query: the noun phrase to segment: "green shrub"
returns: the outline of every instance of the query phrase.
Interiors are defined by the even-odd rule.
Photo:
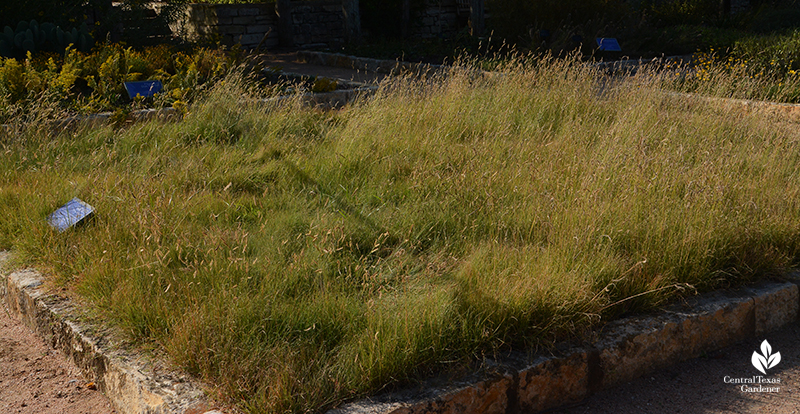
[[[567,36],[572,36],[591,20],[595,25],[599,22],[613,23],[622,20],[631,9],[624,1],[618,0],[544,0],[540,1],[520,0],[486,0],[486,6],[491,12],[490,25],[495,34],[513,43],[518,43],[521,39],[525,43],[530,42],[532,30],[544,29],[553,32],[564,27],[574,27]],[[595,34],[591,31],[583,36],[587,38]]]
[[[7,25],[0,35],[0,56],[8,58],[14,57],[19,58],[25,57],[26,53],[36,53],[44,51],[62,53],[70,46],[85,53],[89,53],[94,45],[94,40],[85,23],[81,25],[79,30],[74,28],[66,31],[51,23],[43,23],[39,25],[36,20],[18,22],[16,31]]]
[[[650,15],[650,20],[658,26],[671,26],[684,24],[699,24],[710,23],[721,20],[722,15],[722,11],[719,0],[659,0],[651,2],[647,9]]]
[[[748,28],[755,33],[770,33],[800,27],[800,7],[796,4],[787,7],[787,5],[771,5],[767,4],[760,7],[752,18]]]
[[[28,91],[24,66],[14,59],[1,59],[2,65],[0,68],[0,95],[11,102],[17,102],[27,97]]]
[[[403,31],[402,25],[403,7],[403,0],[363,0],[359,2],[362,30],[370,36],[376,38],[399,38]],[[415,19],[418,12],[423,8],[425,4],[423,0],[410,0],[410,23]]]
[[[758,72],[764,70],[779,75],[784,75],[787,71],[800,69],[800,28],[787,33],[760,37],[750,37],[736,42],[730,54],[736,59],[747,62],[750,67]]]
[[[683,85],[688,90],[711,95],[749,99],[765,100],[794,103],[800,102],[800,29],[789,33],[764,36],[751,36],[738,41],[723,54],[712,49],[707,52],[697,52],[694,57],[694,70],[687,76]],[[721,87],[718,78],[736,76],[740,81],[735,84],[722,84],[727,87]]]
[[[46,94],[65,108],[82,113],[114,110],[127,105],[128,101],[123,82],[145,80],[160,80],[164,85],[164,89],[152,103],[158,105],[169,105],[176,101],[180,106],[200,95],[207,85],[224,77],[237,63],[236,57],[225,51],[201,48],[190,52],[182,52],[163,45],[138,50],[118,45],[105,45],[88,54],[69,48],[63,55],[49,54],[27,55],[25,59],[0,58],[0,118],[7,116],[10,106],[32,104],[39,95]]]

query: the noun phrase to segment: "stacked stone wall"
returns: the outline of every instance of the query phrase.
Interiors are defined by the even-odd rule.
[[[731,0],[730,13],[733,14],[737,14],[749,10],[751,5],[749,0]]]
[[[293,2],[292,13],[293,38],[295,45],[301,46],[315,44],[325,44],[329,46],[342,46],[346,40],[346,23],[341,0],[318,0],[316,1],[299,1]]]
[[[278,45],[278,20],[273,3],[261,3],[257,4],[188,4],[185,17],[178,27],[176,31],[181,31],[180,35],[191,41],[196,41],[206,39],[216,40],[217,38],[224,44],[229,46],[240,44],[246,48],[254,48],[260,44],[265,48],[271,48]]]
[[[469,11],[465,11],[459,8],[457,0],[426,0],[423,9],[416,14],[412,20],[410,33],[412,37],[421,38],[451,37],[455,35],[467,25]]]
[[[279,46],[279,20],[274,3],[257,3],[255,4],[188,4],[184,19],[173,27],[173,32],[191,41],[196,41],[206,39],[219,40],[226,45],[240,44],[246,48],[253,48],[261,44],[262,48],[273,48]],[[344,44],[346,39],[346,23],[341,0],[292,1],[291,10],[291,25],[293,46],[303,46],[315,44],[324,44],[330,46],[339,46]]]
[[[173,33],[191,41],[206,40],[219,40],[223,44],[230,46],[240,44],[246,48],[255,48],[260,44],[262,48],[269,49],[279,46],[281,36],[279,22],[275,3],[257,3],[253,4],[189,4],[183,19],[172,27]],[[342,0],[298,0],[291,2],[290,30],[292,34],[286,37],[292,46],[299,47],[313,45],[342,46],[348,39],[346,15]],[[467,27],[469,16],[469,9],[464,10],[463,0],[425,0],[423,7],[415,12],[411,20],[410,37],[421,39],[454,36]]]

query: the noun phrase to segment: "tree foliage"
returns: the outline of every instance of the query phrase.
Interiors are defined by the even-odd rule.
[[[144,43],[155,33],[163,33],[167,28],[168,23],[178,19],[187,0],[168,0],[158,3],[157,15],[153,16],[151,0],[121,0],[112,5],[112,0],[28,0],[24,1],[0,1],[0,30],[5,26],[14,28],[22,21],[36,20],[40,22],[49,22],[68,29],[79,26],[84,23],[88,24],[95,39],[99,41],[111,36],[112,40],[125,40],[131,43]]]

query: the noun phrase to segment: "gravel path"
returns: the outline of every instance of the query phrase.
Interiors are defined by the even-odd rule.
[[[704,357],[686,361],[643,377],[631,383],[601,392],[579,404],[551,412],[567,414],[592,414],[659,413],[710,414],[733,413],[766,413],[783,414],[800,413],[800,325],[795,323],[776,331],[712,353]],[[766,338],[774,352],[781,352],[781,362],[764,375],[755,369],[751,363],[751,357]],[[779,392],[771,393],[741,392],[742,384],[725,383],[725,377],[736,378],[751,378],[758,375],[768,378],[780,378],[780,384],[761,384],[780,388]]]
[[[96,390],[93,384],[87,382],[82,376],[78,368],[61,353],[50,349],[41,338],[19,321],[9,315],[4,303],[0,299],[0,413],[6,414],[19,413],[42,414],[108,414],[116,412],[102,393]]]

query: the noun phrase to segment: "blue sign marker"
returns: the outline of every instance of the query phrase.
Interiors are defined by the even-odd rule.
[[[596,38],[597,43],[600,51],[605,51],[620,52],[621,48],[616,38]]]
[[[163,85],[160,81],[157,80],[153,81],[125,82],[124,85],[128,94],[130,99],[134,99],[138,95],[146,98],[151,97],[155,94],[159,92],[163,89]]]
[[[59,208],[54,212],[48,216],[47,220],[49,224],[60,232],[62,232],[90,217],[94,212],[94,208],[86,203],[77,198],[73,198],[63,206]]]

